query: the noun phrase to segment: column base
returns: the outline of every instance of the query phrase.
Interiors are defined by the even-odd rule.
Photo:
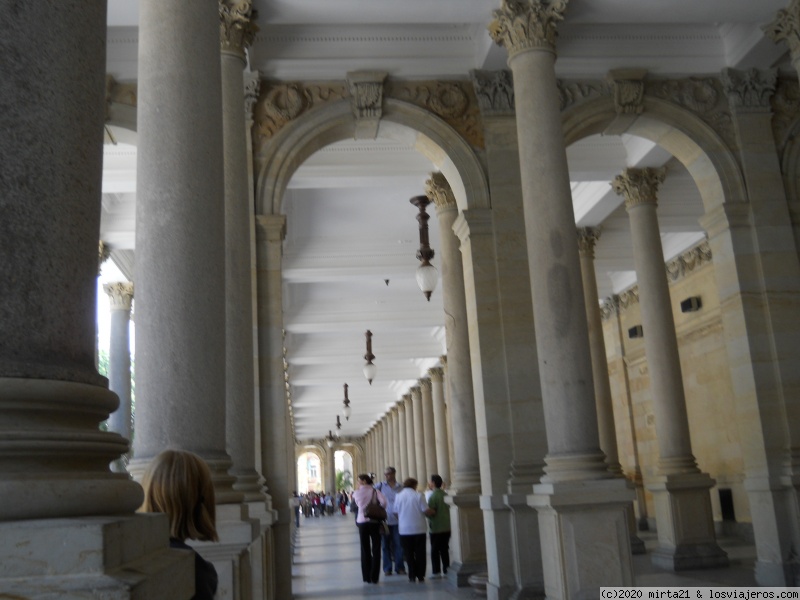
[[[509,494],[504,496],[504,503],[511,509],[512,515],[513,540],[517,573],[516,590],[507,598],[515,600],[544,598],[544,575],[542,569],[541,543],[539,525],[538,514],[536,510],[528,505],[528,496],[524,494]]]
[[[112,598],[122,600],[173,600],[191,598],[194,588],[194,559],[191,552],[169,549],[168,525],[166,515],[142,514],[125,517],[89,517],[70,519],[48,519],[0,523],[0,538],[3,542],[0,552],[0,586],[4,597],[25,598],[53,597],[66,598]]]
[[[659,547],[651,554],[651,563],[661,568],[675,571],[682,570],[726,567],[729,563],[727,555],[719,546],[716,541],[709,491],[715,483],[706,473],[672,474],[660,477],[647,488],[653,493],[655,504]]]
[[[457,493],[451,496],[446,496],[446,501],[451,507],[451,541],[450,546],[451,566],[448,572],[448,580],[458,587],[468,587],[468,577],[474,574],[487,571],[485,539],[483,516],[479,503],[480,498],[478,494]]]
[[[534,494],[528,497],[528,503],[538,511],[546,597],[550,600],[566,600],[595,597],[600,586],[632,586],[634,582],[627,509],[635,494],[624,479],[615,478],[583,481],[572,481],[538,484],[533,487]]]

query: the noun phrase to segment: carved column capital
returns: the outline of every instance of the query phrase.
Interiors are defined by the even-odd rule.
[[[657,193],[658,185],[664,181],[666,171],[663,167],[659,169],[651,168],[629,168],[615,178],[611,185],[616,193],[624,197],[627,210],[635,206],[650,203],[657,205]]]
[[[425,181],[425,195],[433,201],[436,206],[437,211],[450,208],[456,208],[457,206],[455,197],[449,183],[445,177],[441,172],[432,172],[429,179]]]
[[[788,7],[778,11],[774,20],[769,24],[762,27],[765,35],[777,43],[785,40],[790,50],[791,55],[794,61],[800,56],[800,0],[791,0]]]
[[[430,391],[432,383],[430,378],[422,378],[418,380],[418,389],[422,390],[422,389],[426,388]]]
[[[431,382],[443,382],[444,372],[441,367],[433,367],[428,370],[428,374]]]
[[[567,5],[567,0],[503,0],[501,8],[493,12],[493,20],[488,27],[490,35],[497,44],[506,48],[510,56],[522,51],[533,49],[550,51],[554,53],[557,34],[557,23],[563,19],[563,13]]]
[[[480,111],[484,116],[503,115],[513,115],[515,111],[515,100],[512,74],[509,70],[489,71],[474,70],[470,73]]]
[[[609,71],[608,80],[612,85],[614,92],[614,101],[617,114],[633,114],[637,115],[642,113],[644,108],[643,102],[644,94],[644,78],[647,72],[645,69],[621,69]]]
[[[594,252],[595,246],[600,237],[601,232],[599,228],[589,227],[577,228],[579,251],[582,256],[587,256],[594,260]]]
[[[760,111],[771,111],[770,100],[775,91],[777,82],[777,69],[765,70],[752,69],[745,71],[740,71],[735,69],[727,68],[722,71],[722,82],[732,108],[735,110],[740,109]]]
[[[232,53],[244,58],[246,48],[251,45],[259,29],[253,21],[258,12],[252,9],[252,0],[219,0],[220,34],[221,51]]]
[[[121,310],[130,311],[134,293],[134,284],[131,282],[112,282],[114,283],[104,284],[103,288],[109,298],[111,310]]]

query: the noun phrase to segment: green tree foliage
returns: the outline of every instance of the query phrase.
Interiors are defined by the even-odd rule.
[[[343,490],[348,492],[353,489],[352,480],[352,476],[351,472],[346,470],[341,472],[340,470],[336,472],[336,491]]]

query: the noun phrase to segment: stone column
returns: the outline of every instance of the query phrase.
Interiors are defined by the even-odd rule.
[[[426,465],[426,456],[425,433],[423,422],[424,418],[423,413],[422,387],[425,383],[420,379],[417,386],[411,388],[413,409],[414,443],[415,448],[416,464],[415,469],[420,491],[426,489],[426,482],[430,474],[427,470]]]
[[[250,2],[239,3],[234,9],[228,1],[220,0],[220,26],[225,202],[226,379],[226,435],[233,465],[230,473],[238,478],[233,488],[243,493],[246,502],[264,502],[264,496],[261,490],[260,477],[255,468],[255,425],[253,321],[251,267],[251,238],[248,166],[244,84],[245,52],[252,42],[257,29],[251,20]]]
[[[441,235],[442,290],[444,309],[446,316],[447,382],[449,387],[448,404],[453,447],[452,456],[452,480],[450,493],[452,534],[450,580],[463,587],[471,575],[486,569],[485,533],[479,504],[480,478],[475,402],[471,358],[464,270],[458,238],[452,229],[458,215],[455,197],[449,184],[441,173],[432,173],[430,179],[426,181],[426,194],[435,202]]]
[[[134,515],[143,498],[141,489],[127,474],[110,472],[108,464],[128,451],[128,442],[117,433],[98,431],[98,424],[118,408],[118,399],[95,369],[97,273],[101,199],[105,64],[106,2],[97,0],[75,3],[51,1],[6,5],[0,24],[5,59],[0,62],[0,150],[4,159],[0,181],[0,298],[0,507],[0,537],[3,541],[0,562],[0,589],[9,597],[37,597],[45,590],[54,597],[89,597],[101,587],[111,596],[130,599],[133,585],[153,589],[160,599],[190,595],[193,563],[169,550],[164,516]],[[69,555],[54,550],[54,540],[69,539]],[[43,169],[42,152],[46,140],[47,161]],[[170,590],[158,584],[169,579]]]
[[[450,462],[447,426],[445,413],[444,390],[443,379],[444,381],[444,373],[442,367],[436,367],[428,370],[431,383],[432,406],[435,440],[436,462],[438,473],[442,478],[445,484],[449,486],[450,480],[450,473],[449,466]]]
[[[127,440],[131,440],[131,366],[130,343],[130,318],[134,287],[131,282],[117,282],[104,285],[104,290],[109,297],[111,312],[108,376],[109,382],[109,389],[118,395],[120,400],[119,408],[110,415],[108,422],[109,430],[117,433]],[[113,469],[119,472],[125,471],[123,462],[121,469]]]
[[[399,480],[401,481],[409,476],[409,464],[407,447],[408,443],[406,411],[406,401],[411,395],[405,395],[402,400],[398,402],[397,407],[396,419],[398,424],[397,429],[398,435],[396,440],[397,456],[399,463],[396,467],[400,474]]]
[[[594,248],[600,236],[600,229],[586,227],[578,229],[578,242],[591,354],[593,377],[595,384],[595,397],[601,450],[605,453],[609,472],[618,477],[624,476],[619,460],[617,440],[607,358],[605,347],[594,263]],[[632,502],[627,508],[631,541],[632,554],[645,554],[645,544],[636,534],[636,525]]]
[[[612,182],[615,192],[624,196],[630,221],[634,260],[638,281],[642,322],[659,450],[659,476],[649,487],[654,496],[659,542],[659,547],[652,555],[653,564],[669,569],[708,568],[728,565],[727,554],[716,544],[709,492],[715,481],[698,469],[692,451],[677,341],[656,211],[658,185],[664,180],[664,169],[627,169]]]
[[[567,2],[544,3],[539,0],[512,2],[504,0],[501,9],[496,11],[489,31],[496,42],[508,50],[514,85],[523,200],[537,349],[548,446],[542,483],[536,485],[530,502],[539,512],[545,592],[549,599],[572,598],[596,593],[597,585],[632,585],[633,578],[629,536],[625,508],[632,495],[623,480],[610,477],[600,448],[578,248],[573,238],[575,225],[554,66],[556,27]],[[608,552],[596,553],[595,543],[607,546]]]
[[[408,464],[407,470],[403,473],[403,479],[410,477],[419,478],[416,474],[417,467],[416,456],[416,447],[417,443],[414,428],[414,408],[413,397],[415,388],[410,388],[408,394],[404,395],[405,417],[406,434],[404,441]]]
[[[138,106],[139,155],[137,185],[136,272],[137,292],[137,425],[131,469],[138,477],[149,461],[167,446],[189,450],[201,455],[210,465],[218,504],[241,501],[242,495],[231,488],[235,479],[227,473],[232,464],[225,443],[225,370],[224,191],[218,10],[215,2],[201,9],[164,11],[163,2],[145,0],[140,7]]]
[[[258,361],[260,413],[262,473],[271,498],[275,521],[272,527],[272,542],[274,550],[275,598],[291,598],[291,567],[290,534],[293,512],[288,502],[296,479],[288,465],[294,462],[294,452],[289,450],[291,441],[284,374],[282,286],[282,243],[286,233],[286,219],[284,215],[256,215],[257,263],[258,351]]]
[[[436,456],[435,426],[433,409],[432,386],[432,382],[430,378],[420,379],[422,407],[423,435],[425,442],[425,477],[427,482],[432,474],[440,474],[438,468]]]
[[[335,494],[336,483],[335,462],[335,452],[336,448],[335,445],[332,447],[326,447],[325,464],[325,488],[324,490],[326,494]]]
[[[392,443],[391,445],[392,455],[389,459],[389,466],[394,466],[397,471],[402,473],[402,456],[400,444],[400,424],[401,420],[400,415],[400,408],[401,402],[398,402],[391,410],[390,412],[392,428]]]

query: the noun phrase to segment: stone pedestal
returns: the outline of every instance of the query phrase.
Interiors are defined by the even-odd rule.
[[[572,600],[578,598],[596,598],[600,586],[629,586],[633,580],[633,566],[630,557],[630,538],[626,508],[634,495],[624,479],[615,478],[602,480],[578,482],[562,482],[536,485],[528,503],[538,510],[540,534],[543,548],[549,548],[542,555],[543,568],[546,574],[545,589],[547,600]],[[587,506],[587,498],[591,498],[591,504]]]
[[[451,527],[451,534],[450,551],[451,565],[447,577],[450,582],[459,587],[463,587],[468,585],[467,579],[472,575],[486,570],[486,555],[483,516],[480,506],[480,496],[476,493],[463,493],[453,490],[451,495],[446,497],[446,502],[450,505]]]
[[[540,542],[539,517],[537,510],[529,505],[526,494],[518,493],[505,495],[503,499],[504,503],[514,514],[511,520],[513,544],[516,550],[515,557],[515,568],[517,584],[516,589],[507,597],[513,600],[531,600],[544,598],[544,580],[542,568],[542,547]]]
[[[658,521],[659,546],[651,555],[652,563],[659,567],[672,570],[679,570],[723,567],[728,565],[727,554],[716,544],[709,491],[716,482],[704,473],[688,473],[686,474],[672,474],[659,477],[646,487],[653,493]]]
[[[52,519],[12,521],[0,524],[0,596],[7,598],[57,598],[61,599],[110,598],[125,600],[147,600],[155,598],[186,600],[192,597],[194,588],[194,556],[187,551],[169,549],[168,522],[164,515],[147,514],[125,517],[92,517],[72,519]]]

